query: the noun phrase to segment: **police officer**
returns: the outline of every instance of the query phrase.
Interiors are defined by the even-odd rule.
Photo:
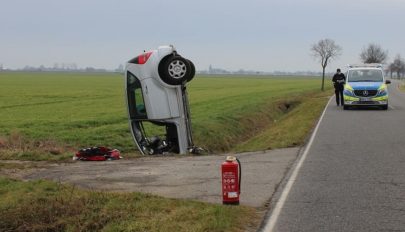
[[[342,72],[341,74],[341,70],[338,68],[332,79],[333,84],[334,84],[336,99],[337,106],[342,105],[344,104],[343,95],[344,86],[345,82],[345,76]]]

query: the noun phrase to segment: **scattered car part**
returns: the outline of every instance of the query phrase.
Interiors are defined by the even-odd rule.
[[[120,151],[116,149],[110,149],[106,147],[91,147],[89,148],[85,148],[78,151],[73,158],[74,160],[93,161],[94,161],[117,160],[122,158],[120,155]]]

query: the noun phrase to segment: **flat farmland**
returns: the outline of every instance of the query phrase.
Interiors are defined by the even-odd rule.
[[[124,94],[124,75],[111,73],[56,73],[0,72],[0,158],[5,159],[57,160],[67,158],[71,151],[83,147],[104,145],[120,149],[125,153],[137,153],[129,131]],[[300,145],[318,117],[326,102],[331,91],[320,92],[320,78],[253,76],[197,76],[188,86],[195,144],[214,152],[260,150]],[[297,127],[301,130],[291,130]]]

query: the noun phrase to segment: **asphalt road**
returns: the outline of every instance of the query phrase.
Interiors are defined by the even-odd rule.
[[[337,107],[333,98],[327,108],[307,153],[296,175],[289,174],[293,177],[283,182],[286,187],[288,182],[292,183],[290,190],[282,189],[276,194],[272,204],[273,209],[268,216],[267,222],[262,231],[400,231],[405,231],[405,93],[401,93],[398,89],[398,82],[394,82],[389,86],[390,92],[389,107],[387,111],[376,109],[356,109],[345,111],[341,107]],[[275,209],[277,204],[282,206],[278,213]],[[282,199],[283,194],[288,197]]]

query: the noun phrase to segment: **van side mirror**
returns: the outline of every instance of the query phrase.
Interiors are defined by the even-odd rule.
[[[391,84],[391,81],[390,80],[386,80],[385,83],[386,84]]]

